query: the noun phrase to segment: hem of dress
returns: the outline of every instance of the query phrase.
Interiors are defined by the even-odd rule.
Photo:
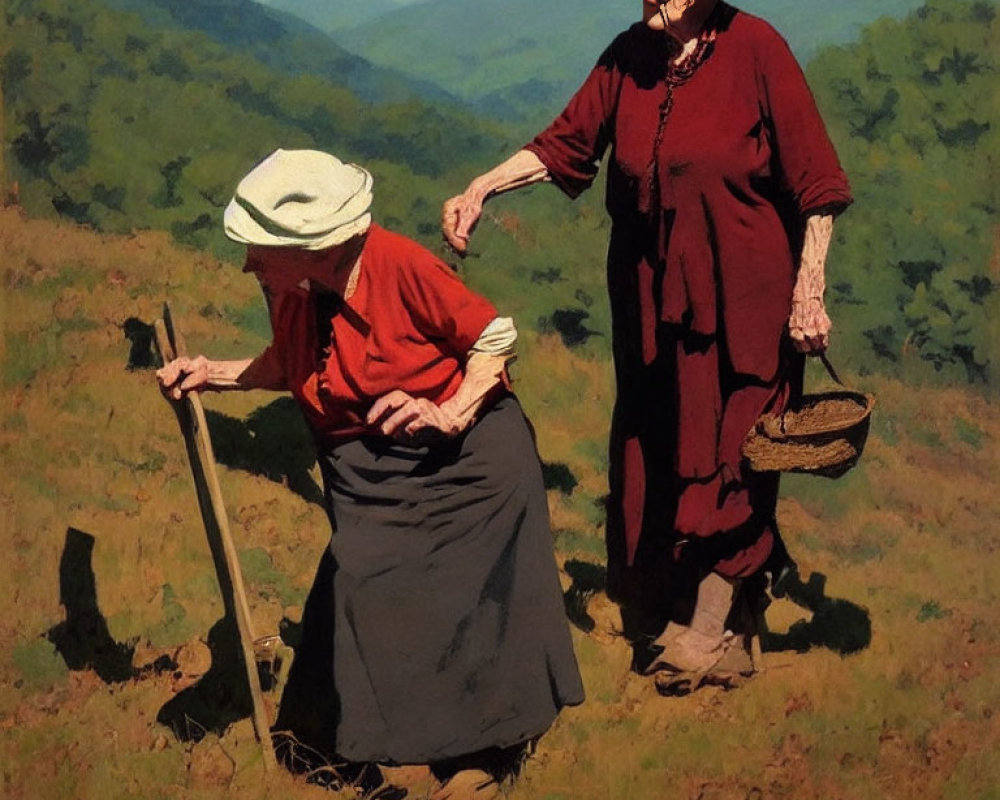
[[[562,708],[580,705],[585,701],[582,696],[578,699],[563,700],[558,710],[545,717],[546,721],[530,725],[524,725],[518,732],[499,737],[483,735],[479,739],[466,743],[455,742],[453,746],[446,747],[431,753],[425,751],[391,754],[386,751],[378,750],[346,749],[337,751],[338,756],[354,763],[371,763],[409,765],[421,765],[448,760],[492,749],[504,749],[528,743],[543,736],[554,724]]]

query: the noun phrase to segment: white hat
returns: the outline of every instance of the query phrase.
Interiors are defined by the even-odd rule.
[[[232,240],[246,244],[319,250],[338,245],[367,230],[371,222],[372,175],[355,164],[346,164],[329,154],[313,150],[286,150],[278,149],[259,164],[241,180],[224,214],[225,233]]]

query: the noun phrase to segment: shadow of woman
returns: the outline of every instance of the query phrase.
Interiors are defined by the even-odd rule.
[[[283,484],[308,502],[323,505],[323,492],[309,472],[316,463],[315,446],[294,399],[289,397],[283,397],[253,411],[245,420],[239,420],[221,413],[207,410],[206,415],[216,461],[229,467],[243,470]]]
[[[859,652],[870,645],[872,636],[870,615],[866,609],[847,600],[827,597],[825,593],[826,576],[815,572],[810,574],[808,581],[803,582],[797,570],[793,568],[785,571],[771,589],[775,597],[786,597],[797,605],[813,613],[811,620],[795,622],[785,634],[769,631],[763,614],[758,621],[762,650],[771,652],[788,651],[804,652],[814,647],[823,647],[843,655]],[[596,623],[588,608],[591,598],[606,591],[606,573],[601,565],[575,560],[566,561],[564,568],[571,579],[571,584],[564,594],[566,613],[570,622],[586,634],[595,631]],[[643,643],[639,641],[634,644],[641,649]]]
[[[147,673],[176,668],[176,664],[166,655],[150,665],[138,670],[131,665],[136,642],[116,642],[111,635],[107,623],[98,605],[96,581],[92,561],[95,537],[70,526],[67,530],[59,567],[60,601],[65,610],[65,619],[47,631],[44,636],[54,645],[70,670],[79,671],[91,669],[107,684],[124,682]]]
[[[814,647],[823,647],[843,655],[855,653],[865,649],[870,645],[872,635],[870,615],[867,609],[843,599],[831,598],[825,595],[826,575],[812,572],[807,581],[803,582],[797,570],[788,570],[771,590],[776,597],[785,597],[813,614],[811,620],[795,622],[785,634],[770,632],[763,623],[760,631],[762,650],[767,651],[789,651],[804,652]]]
[[[596,627],[596,621],[590,613],[588,607],[591,600],[595,595],[606,591],[606,569],[601,565],[579,560],[567,560],[563,568],[571,580],[571,584],[564,593],[564,604],[567,617],[572,624],[585,633],[592,633]]]

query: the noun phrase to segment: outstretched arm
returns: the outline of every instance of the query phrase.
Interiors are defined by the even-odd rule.
[[[474,179],[463,193],[446,201],[442,213],[442,229],[445,240],[458,254],[465,255],[470,236],[481,216],[484,204],[488,197],[550,179],[548,170],[534,152],[524,149],[519,151],[493,169]]]
[[[789,319],[789,334],[795,347],[800,352],[816,356],[826,350],[829,344],[829,334],[832,324],[827,314],[824,303],[826,258],[833,231],[833,215],[814,215],[807,218],[800,266],[793,291],[791,312]]]
[[[173,400],[180,400],[187,392],[210,390],[217,391],[262,389],[281,390],[285,388],[283,370],[270,348],[255,358],[239,360],[211,360],[202,355],[191,358],[183,357],[175,359],[156,372],[156,377],[164,394]]]

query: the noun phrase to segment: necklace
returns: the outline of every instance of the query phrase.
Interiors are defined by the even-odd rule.
[[[689,80],[700,66],[707,60],[713,51],[717,33],[717,28],[710,17],[694,45],[684,45],[689,54],[669,63],[664,77],[665,93],[658,112],[657,127],[653,139],[650,160],[647,166],[645,178],[640,185],[638,201],[640,210],[647,214],[653,214],[660,201],[660,191],[658,175],[658,165],[665,127],[673,105],[674,89]]]

